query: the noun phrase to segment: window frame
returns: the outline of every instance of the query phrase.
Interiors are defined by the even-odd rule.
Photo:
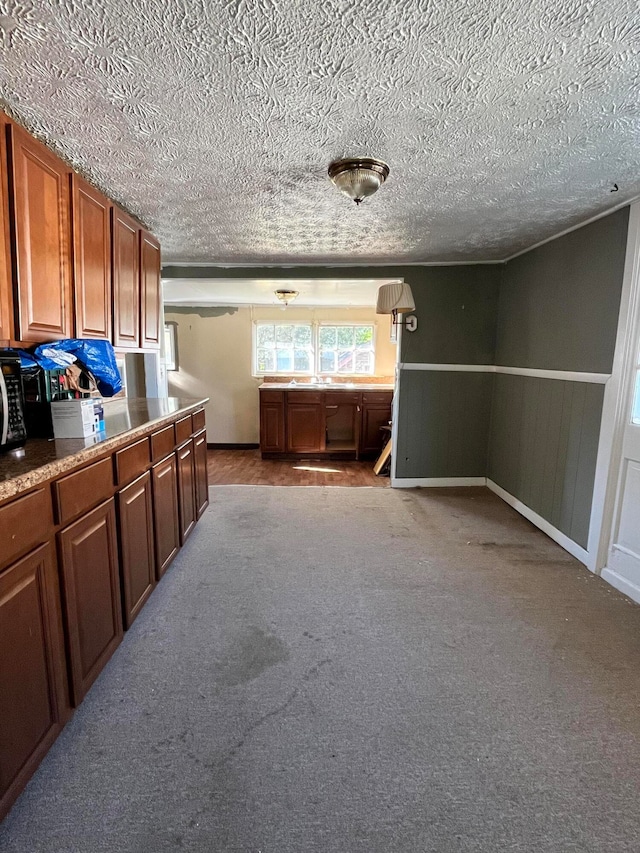
[[[322,320],[305,321],[267,320],[254,320],[252,326],[252,377],[261,378],[265,376],[307,376],[358,377],[375,376],[376,364],[376,351],[378,326],[377,322],[345,320],[338,321]],[[271,326],[275,327],[285,325],[310,327],[312,334],[311,352],[312,356],[312,368],[308,371],[277,371],[259,371],[257,363],[258,353],[257,335],[259,326]],[[320,370],[320,328],[325,327],[339,327],[342,326],[354,328],[360,326],[372,328],[372,370],[368,372],[357,372],[353,370],[350,373]]]

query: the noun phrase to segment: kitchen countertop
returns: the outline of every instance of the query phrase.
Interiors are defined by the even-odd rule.
[[[266,382],[259,385],[259,390],[267,389],[272,390],[313,390],[340,391],[344,390],[349,391],[394,391],[394,384],[370,383],[342,383],[338,382],[326,383],[312,383],[302,382],[293,384],[287,383]]]
[[[150,428],[173,420],[182,412],[186,413],[203,405],[209,398],[132,398],[104,399],[105,431],[85,439],[28,439],[24,447],[25,455],[19,458],[9,453],[0,454],[0,500],[4,500],[52,478],[57,477],[79,465],[86,463],[110,450],[115,449],[148,432]]]

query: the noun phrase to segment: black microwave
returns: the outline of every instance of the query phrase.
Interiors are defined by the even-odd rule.
[[[27,439],[20,360],[19,356],[9,353],[0,352],[0,451],[7,451],[22,447]]]

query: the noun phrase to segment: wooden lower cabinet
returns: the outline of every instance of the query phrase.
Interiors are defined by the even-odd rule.
[[[296,403],[287,405],[286,416],[286,448],[289,453],[303,453],[322,452],[325,448],[324,421],[324,411],[321,403]]]
[[[151,475],[148,471],[118,493],[118,505],[120,556],[120,566],[122,585],[124,618],[125,628],[129,628],[154,589],[156,581],[153,510]]]
[[[52,544],[46,543],[0,573],[0,821],[7,812],[61,730],[70,712],[67,687],[65,655],[56,564]]]
[[[195,484],[194,444],[192,438],[178,448],[176,452],[178,472],[178,490],[180,525],[180,539],[182,544],[194,528],[196,521]]]
[[[390,434],[381,432],[381,427],[389,424],[391,417],[392,394],[386,395],[375,395],[372,400],[367,400],[367,395],[364,395],[362,410],[362,422],[360,440],[360,452],[364,454],[368,453],[373,454],[379,453]]]
[[[281,453],[285,451],[285,407],[283,391],[260,391],[260,446],[263,453]]]
[[[180,549],[180,521],[178,503],[178,487],[176,455],[172,453],[168,457],[154,465],[152,469],[152,480],[154,511],[155,550],[156,558],[156,579],[160,579]]]
[[[207,447],[206,436],[206,430],[203,430],[193,436],[194,449],[196,514],[197,520],[201,517],[209,503],[208,492]]]
[[[115,500],[111,498],[59,533],[58,539],[71,679],[71,692],[73,703],[77,706],[121,641],[123,634],[121,597],[116,529]]]

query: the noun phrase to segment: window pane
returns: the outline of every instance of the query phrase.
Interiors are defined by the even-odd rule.
[[[276,343],[279,344],[283,343],[288,344],[293,343],[293,325],[276,325]]]
[[[310,347],[312,343],[312,326],[294,326],[294,342],[296,346],[303,347]]]
[[[291,372],[293,369],[293,349],[279,349],[277,352],[277,364],[276,366],[277,372]]]
[[[294,371],[302,371],[311,372],[311,355],[309,351],[296,349],[294,353]]]
[[[329,349],[336,346],[336,328],[329,326],[321,326],[319,330],[319,339],[320,347]]]
[[[273,349],[269,350],[262,348],[257,350],[257,372],[275,372],[275,353]]]
[[[338,346],[342,348],[351,348],[354,344],[354,329],[350,326],[339,326],[337,329],[337,334]]]
[[[256,338],[258,348],[259,347],[273,346],[275,342],[275,327],[271,324],[258,324]]]
[[[356,345],[358,348],[367,347],[371,348],[373,341],[373,326],[359,326],[355,328],[355,333]]]
[[[368,351],[357,350],[355,357],[355,372],[367,374],[373,373],[373,354]]]
[[[336,353],[332,350],[324,350],[321,352],[320,363],[320,373],[335,372],[336,366]]]
[[[338,373],[353,373],[353,350],[338,350]]]
[[[640,368],[636,374],[636,381],[635,394],[633,406],[632,411],[632,423],[640,425]]]

